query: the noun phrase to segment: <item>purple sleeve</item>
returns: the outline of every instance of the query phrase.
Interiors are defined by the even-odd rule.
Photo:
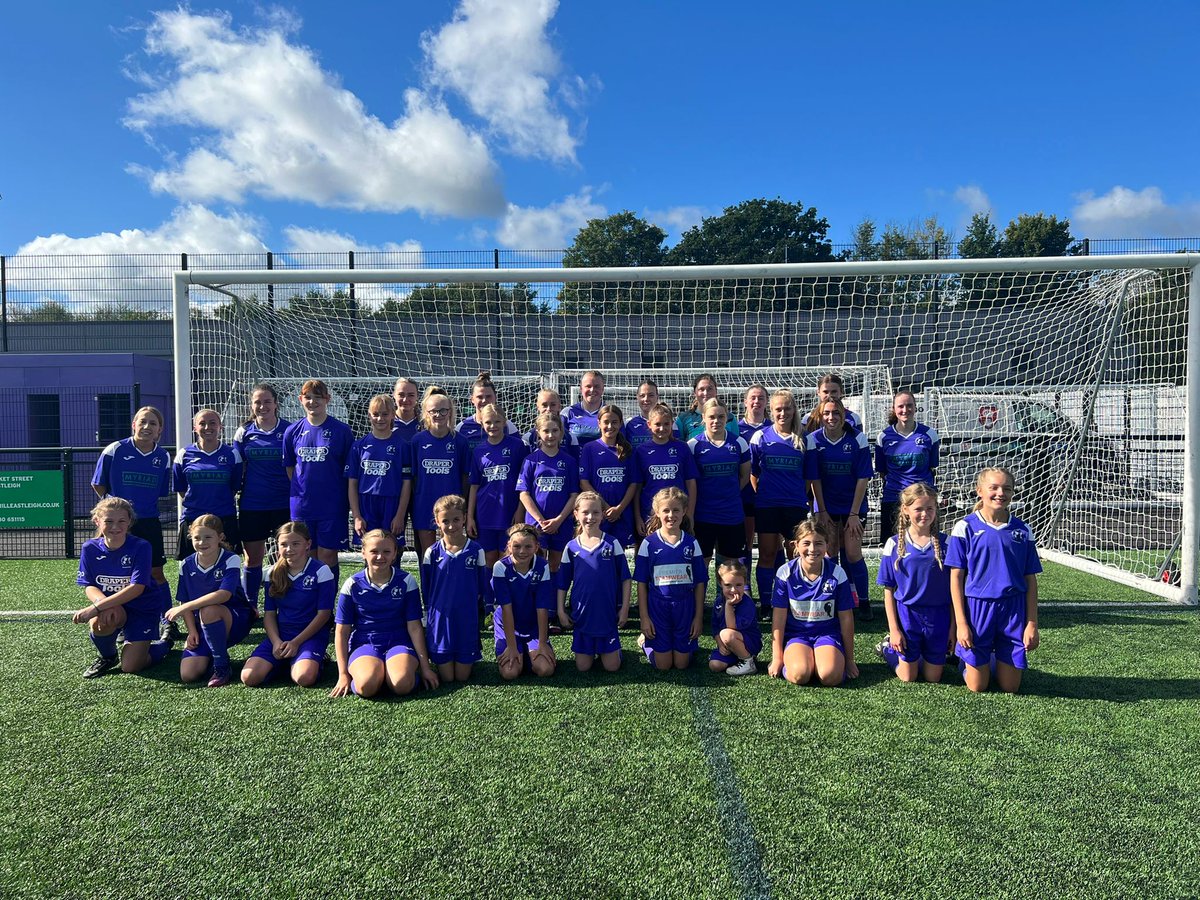
[[[407,621],[420,621],[423,616],[423,612],[420,593],[415,579],[406,579],[409,585],[404,597],[406,609],[406,617]]]
[[[88,552],[86,544],[81,553],[76,581],[77,585],[86,587],[93,584],[90,562],[88,558]]]
[[[547,566],[543,571],[543,575],[535,587],[535,608],[554,612],[557,608],[557,602],[553,579]]]
[[[349,593],[339,593],[337,597],[336,610],[334,620],[337,625],[355,625],[355,610],[352,597]]]
[[[557,575],[556,590],[568,591],[572,582],[573,576],[573,555],[569,546],[563,551]]]
[[[476,448],[471,459],[468,472],[468,483],[471,485],[480,485],[482,482],[482,475],[481,458],[487,445],[486,441]]]
[[[111,486],[110,473],[111,465],[113,457],[106,452],[103,452],[98,459],[91,482],[94,485],[99,485],[107,487]]]
[[[785,609],[789,608],[789,601],[786,581],[780,573],[785,571],[785,567],[781,567],[777,571],[774,578],[771,602],[772,608]]]
[[[289,426],[284,433],[281,446],[282,454],[282,463],[285,468],[295,468],[297,463],[295,451],[295,434],[301,423],[297,422]]]
[[[851,588],[851,584],[848,578],[844,576],[845,578],[834,591],[835,607],[837,612],[848,611],[854,609],[854,598]]]
[[[696,465],[694,457],[689,448],[685,445],[688,452],[682,455],[681,473],[684,480],[694,480],[698,479],[698,469]]]
[[[171,470],[174,489],[177,493],[182,494],[187,492],[188,486],[186,474],[183,465],[179,462],[174,462]]]
[[[477,586],[478,596],[482,598],[486,607],[491,604],[491,594],[490,571],[486,565],[486,556],[482,548],[478,548],[476,568],[477,576]]]
[[[360,480],[362,475],[362,469],[361,465],[362,455],[362,447],[360,442],[355,442],[351,449],[346,461],[343,472],[343,477],[347,479]]]
[[[402,480],[411,482],[413,479],[413,457],[412,440],[401,444],[401,468]]]
[[[945,561],[945,565],[950,568],[967,569],[968,548],[966,538],[953,534],[949,537]]]
[[[693,573],[694,586],[707,585],[709,580],[708,569],[703,563],[696,565],[695,560],[703,560],[700,546],[697,540],[693,539],[694,546],[693,551],[693,562],[691,566]]]
[[[435,572],[436,566],[433,560],[433,554],[437,544],[430,547],[422,558],[420,566],[420,591],[427,604],[428,603],[432,593]]]
[[[619,581],[623,583],[631,579],[630,567],[623,551],[614,554],[616,567]]]
[[[456,433],[455,440],[457,459],[462,480],[465,484],[468,470],[471,464],[471,450],[465,439]]]
[[[337,590],[336,579],[332,577],[331,571],[331,578],[323,582],[318,581],[318,592],[317,607],[318,611],[325,610],[332,611],[335,607],[335,598]]]
[[[135,552],[134,565],[131,575],[131,584],[139,584],[150,588],[153,584],[152,573],[152,557],[151,548],[148,542],[142,542]]]
[[[219,589],[230,593],[231,597],[236,596],[241,586],[241,559],[235,556],[230,559],[238,559],[239,566],[232,566],[226,565],[225,573],[220,585]]]
[[[740,444],[739,463],[739,467],[751,461],[751,456],[748,442],[744,439],[739,437]]]
[[[166,462],[162,468],[162,473],[160,479],[160,484],[159,497],[168,497],[172,492],[173,476],[169,453],[163,452]]]
[[[648,584],[651,576],[651,567],[648,553],[643,554],[639,548],[635,556],[635,562],[633,574],[633,580],[640,584]],[[626,560],[626,569],[628,569],[628,565]]]
[[[179,575],[177,581],[174,602],[180,605],[189,602],[193,599],[190,594],[187,588],[187,581],[181,564]]]
[[[887,466],[887,461],[884,446],[884,436],[882,431],[877,438],[874,451],[875,469],[881,476],[886,476]]]
[[[642,447],[647,445],[648,442],[637,447],[633,455],[632,465],[628,468],[630,483],[643,484],[645,480],[643,469],[645,455],[642,451]]]
[[[530,455],[522,463],[516,485],[517,492],[532,492],[533,475],[535,464],[534,458]]]
[[[264,579],[263,602],[263,612],[273,611],[278,612],[278,599],[272,594],[270,580],[269,572],[264,572]],[[320,607],[324,609],[329,607]]]
[[[1026,544],[1027,548],[1025,565],[1024,570],[1024,575],[1031,575],[1041,573],[1043,570],[1031,530]]]
[[[493,574],[491,578],[491,587],[493,599],[496,606],[500,606],[511,605],[512,601],[509,590],[507,579],[501,575],[496,575],[496,569],[503,571],[503,566],[498,562],[493,569]]]
[[[863,437],[861,445],[856,453],[855,466],[855,474],[858,479],[867,478],[871,478],[874,473],[872,467],[871,453],[869,445]]]
[[[805,481],[819,481],[821,477],[819,463],[820,459],[819,453],[816,452],[811,436],[807,439],[803,459],[803,470]]]
[[[890,588],[894,590],[897,586],[895,574],[895,557],[890,552],[886,552],[881,558],[876,583],[880,586]]]
[[[763,444],[758,440],[751,439],[750,446],[751,473],[756,477],[761,477],[762,464],[761,460],[762,456],[762,448]]]

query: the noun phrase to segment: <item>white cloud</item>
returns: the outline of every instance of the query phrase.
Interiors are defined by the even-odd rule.
[[[18,248],[17,255],[183,253],[247,253],[264,252],[267,248],[261,239],[262,224],[253,217],[237,213],[222,216],[200,205],[187,204],[176,207],[170,219],[149,230],[134,228],[82,237],[71,237],[62,233],[38,237]]]
[[[546,29],[557,8],[557,0],[461,0],[452,20],[435,33],[426,33],[421,41],[429,64],[429,78],[431,85],[452,90],[464,97],[473,113],[486,121],[492,131],[506,139],[512,151],[519,156],[574,162],[578,138],[571,134],[565,117],[559,113],[551,96],[551,79],[561,70],[560,58],[548,40]],[[577,105],[588,86],[581,79],[566,80],[558,91],[568,105]]]
[[[296,226],[287,226],[282,230],[289,251],[298,252],[327,252],[352,250],[367,252],[421,252],[423,248],[420,242],[411,239],[401,242],[387,242],[381,245],[375,245],[362,242],[350,235],[332,230],[308,229]]]
[[[662,227],[670,233],[680,235],[694,225],[698,225],[703,218],[711,213],[704,207],[684,205],[667,208],[663,210],[646,210],[643,217],[652,224]]]
[[[558,202],[542,208],[517,206],[511,202],[496,232],[496,237],[501,245],[508,248],[525,250],[566,248],[573,239],[575,233],[591,219],[605,216],[607,211],[604,207],[593,200],[590,187],[585,187],[579,193],[570,195]]]
[[[994,211],[990,199],[984,190],[979,185],[971,184],[957,187],[954,192],[954,199],[964,206],[967,219],[975,214],[980,213],[991,215]]]
[[[168,156],[162,169],[129,168],[147,179],[152,189],[188,200],[242,202],[249,194],[359,210],[402,211],[461,216],[498,215],[504,207],[497,169],[483,138],[451,115],[440,101],[415,88],[404,92],[405,113],[389,126],[367,112],[360,100],[320,65],[312,51],[288,40],[295,23],[286,20],[262,30],[235,32],[227,15],[198,15],[181,9],[157,13],[146,35],[146,53],[166,62],[156,87],[130,100],[125,124],[148,135],[158,125],[186,125],[208,135],[180,159]]]
[[[1072,231],[1091,238],[1165,237],[1193,237],[1200,234],[1200,203],[1168,203],[1159,187],[1149,186],[1139,191],[1117,185],[1104,195],[1096,196],[1091,190],[1075,195],[1077,203],[1071,214]]]

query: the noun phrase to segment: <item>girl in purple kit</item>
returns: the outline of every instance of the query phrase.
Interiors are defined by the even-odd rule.
[[[313,687],[320,675],[330,637],[330,626],[337,587],[332,570],[310,556],[311,540],[307,527],[303,523],[288,521],[276,532],[277,558],[272,568],[264,599],[264,628],[267,638],[258,645],[241,669],[241,682],[250,687],[259,686],[272,677],[281,666],[288,665],[292,682],[304,687]]]
[[[702,621],[708,576],[698,541],[687,532],[690,523],[685,513],[686,495],[676,487],[662,489],[655,495],[646,538],[639,547],[635,560],[634,580],[637,584],[640,622],[642,631],[638,643],[653,666],[659,670],[687,668],[696,649]]]
[[[284,434],[291,423],[278,416],[279,397],[274,387],[264,382],[252,387],[250,398],[250,417],[235,433],[233,445],[241,454],[244,464],[244,475],[240,494],[238,524],[244,552],[243,580],[247,601],[256,609],[263,580],[262,562],[265,556],[267,538],[290,519],[289,499],[290,483],[282,461]]]
[[[558,574],[557,602],[559,618],[564,628],[573,629],[572,647],[578,672],[590,671],[598,657],[603,668],[610,672],[618,670],[621,664],[620,629],[628,619],[630,600],[630,573],[622,545],[601,530],[605,504],[597,492],[585,492],[579,496],[575,505],[576,535],[566,546]],[[566,602],[569,592],[570,598],[569,614]]]
[[[480,410],[486,440],[475,448],[468,475],[469,487],[467,518],[467,534],[478,541],[483,548],[489,570],[495,565],[508,542],[510,526],[514,524],[519,510],[516,486],[528,449],[518,434],[506,433],[508,422],[504,414],[492,403]]]
[[[771,677],[785,677],[791,684],[806,684],[816,675],[822,685],[840,685],[846,677],[855,678],[859,673],[853,657],[854,628],[853,599],[845,571],[826,555],[828,543],[824,525],[810,519],[798,525],[794,535],[794,558],[778,569],[773,589],[772,658],[768,670]]]
[[[895,394],[888,426],[881,431],[875,443],[875,468],[882,478],[881,525],[881,543],[886,542],[895,532],[901,492],[908,486],[924,482],[933,488],[939,459],[939,437],[934,429],[916,421],[916,398],[911,391],[903,390]]]
[[[441,497],[434,506],[433,515],[441,538],[425,552],[421,567],[421,592],[425,603],[430,660],[438,667],[441,680],[448,682],[469,680],[474,665],[481,659],[480,624],[480,609],[490,602],[490,575],[481,546],[467,537],[465,530],[466,501],[459,495]]]
[[[402,497],[402,508],[411,496],[412,521],[419,555],[422,559],[435,540],[434,505],[442,496],[465,494],[470,457],[465,441],[454,432],[454,409],[450,398],[439,386],[431,385],[426,390],[423,402],[422,429],[409,445],[409,463],[407,467],[411,486],[409,495]]]
[[[124,643],[120,659],[121,671],[128,673],[137,672],[165,657],[172,645],[166,640],[154,640],[159,631],[161,605],[157,592],[151,590],[151,546],[148,542],[132,535],[130,530],[135,518],[132,506],[127,500],[111,496],[99,501],[92,510],[91,518],[97,529],[95,537],[83,544],[76,583],[83,587],[88,605],[74,613],[72,621],[77,624],[90,623],[89,636],[99,655],[83,674],[84,679],[98,677],[118,665],[117,642],[118,632],[123,632]]]
[[[747,590],[747,569],[740,561],[729,560],[720,564],[717,569],[719,588],[712,611],[712,629],[716,648],[710,656],[709,670],[735,676],[754,674],[757,670],[756,657],[762,648],[762,637],[757,618],[756,603]]]
[[[349,509],[344,467],[355,439],[348,425],[327,414],[327,409],[331,396],[328,388],[321,380],[308,380],[301,387],[300,400],[307,417],[287,427],[283,441],[283,462],[291,482],[290,511],[293,520],[304,522],[313,538],[315,557],[330,568],[336,578],[339,571],[336,554],[346,543]]]
[[[400,377],[395,381],[392,396],[395,405],[396,415],[392,428],[397,432],[407,441],[411,441],[420,428],[420,422],[418,406],[419,389],[417,383],[408,377]]]
[[[598,414],[600,409],[604,404],[603,398],[605,386],[604,376],[596,370],[589,370],[582,377],[580,383],[580,401],[569,407],[566,413],[567,433],[574,436],[581,448],[599,438]]]
[[[876,645],[876,650],[903,681],[914,682],[921,673],[931,684],[940,681],[948,649],[951,624],[950,570],[943,560],[949,539],[937,530],[937,491],[925,483],[916,483],[906,488],[899,497],[898,531],[887,539],[876,582],[884,589],[884,604],[889,626],[889,638]]]
[[[725,406],[717,399],[709,399],[701,408],[704,431],[687,442],[697,469],[696,493],[695,532],[701,547],[706,568],[715,551],[723,559],[740,559],[746,552],[742,490],[749,482],[751,465],[750,449],[743,438],[730,436],[726,428],[728,414]]]
[[[570,529],[564,525],[571,517],[579,490],[579,463],[560,449],[563,433],[560,420],[555,416],[543,413],[536,421],[541,447],[530,454],[524,462],[516,486],[522,504],[526,510],[526,523],[538,527],[542,548],[546,550],[552,572],[557,572],[563,549],[572,537]]]
[[[648,423],[647,418],[651,410],[660,403],[660,395],[658,385],[652,380],[646,379],[639,385],[636,397],[639,408],[639,415],[634,416],[629,419],[625,429],[626,435],[634,449],[651,440],[652,436]],[[677,431],[674,436],[679,437]]]
[[[633,447],[623,433],[624,420],[620,408],[609,404],[599,411],[600,439],[592,442],[584,448],[580,464],[580,486],[582,491],[595,491],[605,501],[606,507],[602,528],[604,532],[611,535],[624,546],[633,546],[634,532],[632,507],[637,488],[633,478]]]
[[[1004,468],[987,468],[979,474],[975,487],[979,499],[971,513],[955,524],[950,536],[946,562],[951,570],[951,593],[954,607],[959,659],[965,664],[964,679],[970,691],[984,691],[989,687],[991,659],[995,656],[997,685],[1005,692],[1014,693],[1019,690],[1029,651],[1035,650],[1040,642],[1037,618],[1037,575],[1042,569],[1031,530],[1009,510],[1015,486],[1012,474]]]
[[[223,444],[221,438],[223,427],[219,415],[212,409],[201,409],[194,417],[193,428],[197,438],[196,442],[178,450],[172,470],[172,479],[175,491],[182,497],[182,513],[178,544],[178,559],[183,560],[194,552],[188,536],[190,523],[203,514],[217,515],[222,521],[222,530],[230,547],[241,549],[235,497],[242,485],[244,464],[237,448]]]
[[[771,423],[750,439],[752,483],[755,489],[755,524],[758,537],[759,554],[755,575],[760,604],[769,610],[778,560],[787,552],[785,544],[808,515],[807,483],[804,470],[806,438],[800,425],[794,395],[788,390],[780,390],[771,395],[769,403]]]
[[[208,687],[222,687],[232,679],[228,647],[244,640],[255,617],[242,588],[241,560],[224,542],[220,517],[203,514],[189,525],[189,538],[196,551],[181,563],[176,595],[179,605],[165,613],[170,622],[181,618],[186,624],[188,633],[180,668],[180,677],[183,682],[192,682],[202,678],[211,671]]]
[[[394,693],[401,696],[411,693],[416,685],[418,671],[427,688],[436,688],[439,683],[438,675],[431,668],[424,635],[420,594],[414,577],[396,565],[397,544],[390,532],[377,529],[366,533],[362,540],[362,554],[367,567],[346,580],[340,589],[335,616],[335,647],[339,677],[329,696],[342,697],[352,692],[366,698],[376,696],[385,684]]]
[[[869,443],[862,433],[847,427],[845,409],[840,400],[830,399],[818,405],[819,420],[810,421],[805,457],[805,477],[814,498],[814,508],[820,521],[826,526],[830,557],[837,560],[840,549],[842,566],[850,578],[857,596],[857,614],[866,622],[873,618],[868,596],[869,575],[862,551],[863,525],[867,512],[866,490],[873,473]]]
[[[639,538],[647,533],[646,524],[651,515],[653,499],[658,492],[668,487],[675,487],[683,490],[687,499],[685,513],[690,521],[695,509],[697,471],[694,459],[687,445],[673,436],[673,421],[671,409],[662,403],[650,410],[647,420],[653,439],[636,448],[634,480],[638,483],[636,530]]]
[[[826,373],[819,378],[816,388],[817,401],[813,410],[803,416],[802,425],[807,428],[815,421],[819,426],[821,417],[820,408],[826,401],[835,400],[844,404],[844,395],[845,387],[843,378],[836,373]],[[845,423],[847,427],[855,431],[864,431],[861,422],[853,411],[845,409]]]
[[[538,537],[535,528],[525,524],[514,524],[508,530],[507,555],[492,566],[491,589],[495,605],[493,620],[494,649],[501,677],[506,680],[513,680],[527,670],[540,677],[549,677],[555,673],[556,658],[549,640],[549,618],[556,610],[554,582],[545,559],[537,555]]]
[[[756,383],[752,385],[745,391],[743,399],[743,416],[738,422],[739,434],[749,445],[756,434],[768,426],[769,394],[764,386]],[[752,481],[743,488],[742,493],[745,537],[747,552],[745,565],[749,566],[749,554],[753,545],[756,531],[755,514],[755,489]]]
[[[566,416],[562,414],[562,405],[560,396],[556,390],[545,389],[538,391],[536,403],[537,416],[544,414],[558,415],[563,426],[564,436],[562,443],[563,449],[573,457],[578,460],[580,456],[580,447],[577,437],[568,430]],[[540,440],[538,436],[536,426],[532,426],[525,438],[525,443],[530,451],[540,449]]]
[[[348,500],[357,540],[369,531],[383,530],[394,534],[402,530],[404,518],[400,503],[404,483],[403,464],[407,443],[403,435],[394,429],[395,407],[393,398],[386,394],[378,394],[371,398],[368,409],[372,432],[355,441],[348,456],[344,472],[348,485]]]
[[[460,422],[456,429],[457,434],[466,444],[469,460],[472,453],[486,438],[482,423],[482,412],[486,406],[498,406],[497,393],[489,372],[481,372],[473,384],[470,401],[475,410],[474,414]],[[506,421],[505,425],[506,433],[515,435],[519,433],[515,425]]]
[[[163,570],[166,560],[162,527],[159,510],[159,499],[170,494],[172,461],[168,452],[158,444],[165,424],[162,413],[154,407],[146,406],[137,410],[131,424],[132,436],[110,444],[100,454],[92,480],[92,486],[98,497],[113,496],[129,500],[136,518],[130,528],[130,534],[148,541],[151,545],[153,590],[158,592],[162,610],[170,608],[172,600]]]

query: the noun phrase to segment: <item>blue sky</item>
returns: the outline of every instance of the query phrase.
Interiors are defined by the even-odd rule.
[[[493,0],[161,6],[130,2],[51,2],[6,7],[0,183],[0,254],[365,249],[553,248],[564,246],[587,219],[629,209],[664,227],[672,244],[683,229],[744,199],[772,196],[811,205],[829,220],[831,240],[846,243],[859,220],[904,224],[932,215],[959,236],[973,211],[990,210],[1001,226],[1022,211],[1070,217],[1076,237],[1200,236],[1194,63],[1200,8],[1196,3],[762,3]]]

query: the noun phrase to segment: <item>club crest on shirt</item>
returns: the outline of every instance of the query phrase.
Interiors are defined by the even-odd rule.
[[[228,465],[228,458],[224,456],[219,456],[217,462],[221,465]]]
[[[1016,530],[1012,532],[1012,541],[1015,543],[1023,543],[1026,537],[1026,533],[1020,530]]]
[[[315,585],[315,576],[309,575],[304,577],[302,584],[304,589],[311,590]]]
[[[162,467],[162,462],[161,458],[155,457],[152,464],[156,467]]]
[[[832,579],[826,579],[821,586],[822,593],[829,594],[833,593],[836,587],[836,581]]]
[[[133,560],[131,556],[126,555],[121,557],[121,565],[124,567],[132,566]]]
[[[391,597],[399,597],[402,592],[402,588],[399,586],[394,586],[391,590]]]
[[[216,569],[213,574],[215,579],[220,580],[224,578],[225,573],[225,569]]]
[[[843,444],[841,448],[843,452],[850,452],[852,448],[849,442]]]
[[[919,446],[925,446],[929,443],[927,437],[923,435],[920,435],[915,438],[915,444]]]
[[[331,437],[331,431],[328,429],[322,429],[321,433],[323,438],[327,439]]]
[[[395,455],[395,445],[389,444],[386,448],[386,453],[389,455]]]
[[[678,449],[672,446],[668,450],[668,455],[674,457],[678,455]]]
[[[610,545],[605,544],[602,549],[601,554],[601,558],[607,559],[612,557],[612,549]]]
[[[464,560],[464,564],[466,568],[474,568],[476,565],[476,558],[469,556]]]

